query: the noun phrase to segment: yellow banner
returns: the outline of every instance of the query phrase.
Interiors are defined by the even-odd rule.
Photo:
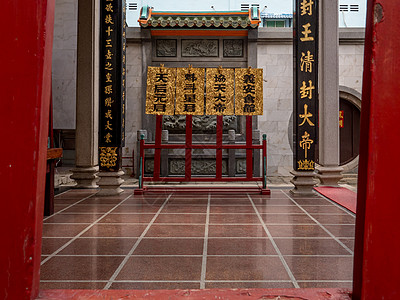
[[[257,69],[247,68],[245,69],[235,69],[235,115],[263,115],[263,69]]]
[[[204,86],[205,68],[177,68],[176,93],[176,115],[204,115]]]
[[[206,115],[234,115],[234,69],[211,68],[207,68],[206,72]]]
[[[176,78],[176,69],[172,68],[156,67],[148,67],[147,78],[146,105],[146,114],[167,115],[174,115],[175,82]]]

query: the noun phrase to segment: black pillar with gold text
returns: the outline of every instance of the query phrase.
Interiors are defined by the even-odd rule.
[[[99,167],[101,172],[116,172],[120,170],[122,162],[121,157],[122,148],[125,142],[125,101],[126,69],[125,65],[126,61],[126,11],[125,0],[101,0],[100,29],[100,73],[99,138]]]
[[[318,0],[295,0],[294,3],[294,66],[294,80],[293,129],[293,167],[294,171],[291,173],[296,177],[291,181],[295,186],[294,193],[312,193],[312,188],[314,185],[315,155],[316,153],[315,148],[317,144],[318,127],[318,31],[319,13]]]
[[[126,12],[125,0],[101,0],[100,11],[100,67],[99,124],[99,175],[100,179],[98,183],[100,190],[96,195],[105,196],[118,195],[123,191],[120,187],[123,182],[121,176],[124,174],[122,170],[122,148],[125,142],[125,100],[126,94],[125,89],[126,81],[126,22],[125,18]]]

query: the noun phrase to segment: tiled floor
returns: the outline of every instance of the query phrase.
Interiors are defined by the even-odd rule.
[[[122,195],[108,198],[96,197],[97,190],[70,190],[55,197],[56,213],[44,219],[41,276],[41,289],[169,289],[232,288],[351,287],[355,215],[322,197],[297,198],[290,195],[288,190],[273,189],[270,196],[247,194],[226,195],[216,194],[178,194],[134,196],[132,189],[127,189]]]

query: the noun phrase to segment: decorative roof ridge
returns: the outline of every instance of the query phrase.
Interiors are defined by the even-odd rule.
[[[140,16],[138,21],[141,27],[166,27],[170,28],[177,27],[186,27],[190,28],[194,27],[233,28],[257,28],[260,22],[261,22],[259,9],[255,7],[250,8],[248,11],[199,11],[195,12],[191,11],[156,11],[151,7],[147,6],[143,6],[140,11]]]

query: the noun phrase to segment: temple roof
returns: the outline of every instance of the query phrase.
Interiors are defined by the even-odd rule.
[[[151,7],[145,6],[141,8],[139,21],[141,28],[218,28],[222,29],[229,28],[238,28],[236,29],[245,28],[249,29],[252,28],[257,28],[260,22],[260,13],[257,7],[253,7],[246,11],[218,11],[196,12],[159,11],[155,11]]]

